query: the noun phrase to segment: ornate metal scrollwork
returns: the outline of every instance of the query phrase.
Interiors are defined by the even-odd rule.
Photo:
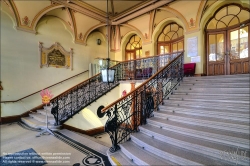
[[[170,65],[164,67],[158,74],[153,76],[147,82],[143,84],[138,88],[135,89],[132,94],[129,94],[116,103],[112,106],[106,111],[106,116],[109,116],[105,126],[105,131],[109,134],[112,143],[112,147],[110,149],[111,152],[114,152],[119,149],[119,143],[129,140],[131,133],[139,131],[139,125],[146,124],[147,118],[153,117],[153,112],[158,109],[158,105],[162,103],[165,97],[166,97],[171,93],[183,76],[182,71],[183,59],[183,53],[177,58],[173,60]],[[150,65],[141,65],[142,61],[138,62],[140,63],[135,62],[137,68],[140,67],[147,67]],[[149,61],[143,60],[143,63],[149,63]],[[124,66],[128,67],[129,64],[123,64],[123,68]],[[150,59],[155,62],[154,58]],[[167,56],[166,57],[171,59],[171,57]]]

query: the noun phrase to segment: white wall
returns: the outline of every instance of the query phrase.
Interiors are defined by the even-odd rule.
[[[1,11],[1,68],[0,77],[4,90],[1,91],[2,101],[16,100],[66,79],[88,69],[88,65],[92,56],[96,55],[91,50],[104,49],[96,47],[96,42],[90,41],[95,39],[95,34],[92,35],[93,39],[89,40],[90,44],[86,46],[75,44],[72,40],[72,35],[67,26],[60,19],[53,17],[44,17],[39,23],[37,27],[38,34],[33,34],[13,29],[13,23],[8,15]],[[73,47],[73,70],[62,68],[46,67],[40,68],[39,46],[38,42],[44,42],[43,47],[49,47],[56,42],[60,43],[64,48],[64,49],[68,51]],[[38,93],[20,102],[1,104],[1,117],[16,115],[19,115],[41,104],[41,98]],[[50,89],[55,96],[88,78],[88,72],[69,81],[63,83],[58,86],[51,88]]]

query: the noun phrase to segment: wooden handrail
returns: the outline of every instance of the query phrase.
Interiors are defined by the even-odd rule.
[[[110,104],[106,107],[102,109],[102,113],[103,113],[105,112],[115,104],[119,102],[128,97],[128,96],[133,94],[134,93],[150,81],[157,75],[162,71],[168,67],[168,66],[172,64],[170,63],[168,64],[163,68],[156,73],[147,80],[140,85],[132,91],[128,93],[128,94],[122,97]],[[181,56],[183,55],[183,51],[181,54],[176,57],[176,58],[172,60],[172,62],[176,60]]]
[[[84,71],[78,74],[64,80],[50,86],[43,89],[47,89],[54,86],[59,84],[63,82],[78,76],[90,70],[85,70],[87,71]],[[3,103],[16,102],[20,101],[37,93],[41,91],[41,90],[38,91],[31,94],[21,98],[17,100],[9,101],[1,101],[0,103]]]

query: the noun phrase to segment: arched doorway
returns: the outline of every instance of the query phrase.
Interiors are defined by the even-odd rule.
[[[125,51],[125,60],[130,60],[137,59],[141,58],[142,54],[142,41],[140,37],[136,35],[133,35],[129,40],[126,46]]]
[[[216,11],[214,15],[207,23],[205,31],[206,31],[206,45],[207,67],[207,75],[218,75],[241,74],[250,73],[249,62],[249,50],[248,52],[250,38],[248,34],[250,27],[249,9],[244,8],[239,5],[235,4],[230,4],[220,8]]]
[[[184,45],[184,41],[183,28],[179,25],[175,23],[170,23],[163,28],[161,33],[159,35],[157,41],[157,45],[158,47],[157,52],[158,56],[160,53],[161,55],[164,54],[172,53],[180,51],[183,51]]]

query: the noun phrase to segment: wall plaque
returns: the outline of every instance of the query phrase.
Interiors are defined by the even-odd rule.
[[[58,43],[57,42],[54,44],[49,48],[47,48],[43,47],[42,42],[39,42],[40,61],[40,65],[41,69],[43,66],[49,67],[64,68],[65,68],[73,70],[73,63],[72,65],[73,59],[73,49],[71,48],[69,52],[67,51]]]

